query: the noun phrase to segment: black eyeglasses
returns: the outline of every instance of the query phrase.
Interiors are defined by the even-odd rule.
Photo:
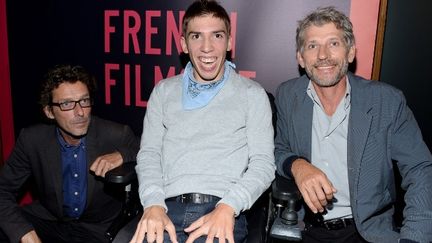
[[[84,98],[76,101],[70,100],[72,101],[66,101],[57,103],[53,102],[50,103],[51,106],[57,106],[61,109],[59,110],[66,111],[73,110],[76,106],[76,104],[79,104],[81,108],[87,108],[92,106],[93,104],[93,102],[91,98]]]

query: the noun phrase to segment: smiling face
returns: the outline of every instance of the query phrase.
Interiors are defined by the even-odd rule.
[[[45,115],[50,119],[55,119],[62,135],[65,141],[69,144],[73,145],[78,144],[82,136],[86,135],[90,122],[91,107],[83,108],[78,104],[76,104],[74,109],[66,111],[62,111],[59,106],[45,106],[44,109]],[[74,83],[64,82],[52,91],[52,103],[60,103],[68,101],[77,101],[84,98],[89,98],[90,96],[87,86],[83,83],[79,81]]]
[[[343,38],[343,32],[332,23],[328,23],[321,26],[312,25],[307,28],[304,34],[304,45],[301,52],[297,52],[297,58],[300,66],[304,68],[310,79],[317,85],[321,87],[330,87],[335,85],[345,79],[348,68],[348,64],[354,60],[355,54],[355,46],[349,47],[348,48]]]
[[[216,81],[222,78],[224,71],[224,64],[226,57],[226,52],[231,50],[231,38],[223,20],[209,15],[195,17],[188,23],[185,35],[181,37],[181,43],[183,52],[189,55],[191,61],[193,66],[193,74],[196,80],[200,82],[209,82]]]

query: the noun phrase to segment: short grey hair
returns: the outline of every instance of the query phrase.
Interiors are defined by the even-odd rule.
[[[319,26],[326,24],[331,23],[335,24],[336,28],[343,31],[343,39],[348,49],[355,45],[355,38],[353,32],[353,26],[351,22],[347,16],[341,12],[331,6],[329,7],[321,7],[307,15],[304,19],[298,21],[298,26],[296,32],[296,48],[298,52],[303,52],[304,43],[305,41],[304,36],[306,29],[312,25]]]

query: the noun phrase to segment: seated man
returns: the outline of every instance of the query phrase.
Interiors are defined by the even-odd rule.
[[[254,202],[270,185],[275,173],[272,113],[266,92],[258,83],[238,75],[234,69],[234,64],[226,60],[226,53],[231,49],[230,20],[224,8],[214,1],[197,0],[187,9],[183,21],[183,30],[181,41],[183,51],[189,55],[190,61],[187,65],[183,74],[161,81],[154,89],[150,97],[144,121],[140,150],[137,157],[137,170],[139,182],[139,193],[144,212],[131,242],[141,243],[145,237],[148,242],[212,242],[216,237],[221,242],[243,242],[247,233],[245,215],[241,212],[251,207]]]
[[[306,227],[303,236],[303,242],[432,242],[432,156],[422,139],[420,130],[411,111],[408,107],[401,91],[382,82],[366,80],[347,71],[349,65],[355,58],[355,41],[351,22],[344,14],[330,7],[317,9],[299,22],[296,39],[298,63],[305,69],[307,75],[283,83],[278,89],[276,97],[277,115],[277,134],[275,142],[275,153],[278,172],[284,176],[294,178],[308,208],[305,219]],[[394,159],[402,177],[402,188],[406,190],[405,199],[404,220],[400,231],[396,229],[393,217],[396,194],[393,161]]]
[[[11,242],[107,242],[105,231],[121,209],[121,202],[104,191],[104,182],[98,177],[126,162],[135,160],[139,146],[137,138],[129,127],[91,116],[92,97],[96,81],[80,66],[57,66],[48,73],[42,87],[40,103],[46,116],[53,121],[53,124],[42,124],[23,129],[10,156],[0,173],[0,222],[3,238],[8,237]],[[38,193],[38,199],[23,208],[16,203],[16,194],[30,176]]]

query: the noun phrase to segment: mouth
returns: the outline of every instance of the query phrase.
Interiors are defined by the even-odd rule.
[[[80,119],[73,121],[72,124],[77,126],[81,126],[89,124],[88,123],[88,119]]]
[[[326,62],[324,63],[316,63],[314,66],[314,68],[322,72],[330,72],[336,68],[337,64],[333,62]]]
[[[215,57],[200,57],[199,60],[202,65],[202,66],[206,71],[210,71],[214,70],[216,64],[217,58]]]
[[[205,64],[211,64],[215,62],[216,62],[217,58],[215,57],[201,57],[199,58],[200,62],[201,62]]]
[[[316,66],[315,68],[321,71],[326,72],[330,71],[336,66]]]

